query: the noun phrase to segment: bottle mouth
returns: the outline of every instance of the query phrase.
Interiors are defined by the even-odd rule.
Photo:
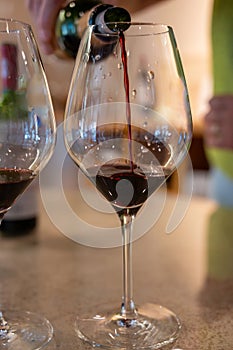
[[[119,7],[110,7],[105,11],[104,16],[104,22],[109,29],[114,32],[124,31],[128,29],[130,26],[131,21],[131,17],[127,10],[123,8]]]
[[[171,31],[173,31],[171,27],[165,24],[156,23],[152,22],[140,22],[122,21],[114,22],[106,22],[103,24],[98,24],[92,26],[95,33],[98,33],[98,36],[109,38],[109,36],[114,37],[118,37],[120,32],[124,32],[125,36],[130,37],[159,35],[166,34]]]

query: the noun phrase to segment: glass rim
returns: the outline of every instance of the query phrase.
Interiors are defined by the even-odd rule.
[[[23,21],[12,18],[8,18],[0,17],[0,32],[3,32],[3,30],[1,27],[5,22],[6,26],[6,29],[4,31],[11,31],[11,28],[7,29],[7,25],[13,24],[26,28],[28,28],[28,30],[31,30],[31,26],[30,24]]]
[[[157,28],[156,30],[152,31],[147,30],[146,32],[142,32],[141,35],[138,31],[137,36],[158,35],[169,33],[170,31],[174,31],[170,25],[164,23],[154,22],[145,22],[135,21],[131,22],[127,21],[114,21],[112,22],[107,22],[103,24],[95,24],[88,26],[92,28],[106,28],[106,26],[111,25],[111,26],[124,25],[124,24],[128,26],[128,28],[124,31],[123,31],[126,36],[134,36],[137,34],[127,33],[127,31],[131,29],[130,28],[138,26],[139,27],[141,26],[145,28],[148,27],[153,28]],[[114,31],[110,33],[104,33],[98,32],[98,36],[117,36],[119,35],[119,31]]]

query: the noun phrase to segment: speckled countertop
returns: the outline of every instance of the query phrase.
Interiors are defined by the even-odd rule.
[[[232,212],[217,208],[213,203],[205,199],[193,198],[186,214],[180,225],[169,235],[164,232],[169,215],[165,208],[158,221],[147,234],[134,242],[133,249],[134,277],[134,296],[136,303],[147,302],[156,302],[173,310],[179,317],[182,323],[182,328],[175,348],[195,350],[233,350],[233,235]],[[54,328],[54,338],[45,349],[90,349],[77,338],[73,326],[75,315],[92,309],[95,304],[100,306],[109,302],[116,307],[120,304],[121,296],[121,248],[101,249],[91,248],[74,242],[63,235],[55,226],[41,204],[38,228],[31,234],[13,238],[1,237],[0,262],[0,299],[3,307],[25,309],[43,314],[50,320]],[[99,218],[98,213],[90,215],[82,205],[79,197],[73,192],[68,195],[70,202],[82,216]],[[168,197],[168,207],[172,208],[175,198]],[[53,203],[54,192],[50,190],[49,197]],[[55,209],[60,205],[54,200]],[[61,219],[66,220],[65,216]]]

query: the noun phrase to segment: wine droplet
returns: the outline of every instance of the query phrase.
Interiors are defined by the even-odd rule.
[[[137,93],[136,89],[133,89],[132,92],[132,96],[135,97],[136,97]]]
[[[149,82],[154,79],[155,75],[153,71],[148,71],[148,82]]]

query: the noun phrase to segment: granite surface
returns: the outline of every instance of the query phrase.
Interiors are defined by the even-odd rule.
[[[134,287],[134,298],[137,304],[148,302],[155,302],[172,309],[179,317],[182,323],[180,335],[174,348],[196,350],[233,350],[233,247],[232,212],[219,213],[219,209],[210,201],[198,198],[193,198],[186,214],[179,226],[169,235],[164,233],[168,217],[166,207],[159,219],[149,232],[133,243]],[[45,349],[91,349],[78,339],[74,330],[75,316],[87,311],[93,312],[97,306],[101,307],[108,302],[115,309],[121,304],[121,248],[104,249],[88,247],[74,242],[61,233],[50,219],[41,204],[38,227],[31,234],[15,237],[1,237],[0,264],[0,298],[3,309],[24,309],[40,313],[49,319],[54,328],[54,338]],[[81,215],[101,221],[98,214],[91,214],[82,207],[79,197],[71,192],[68,200]],[[170,198],[168,207],[172,208],[175,198]],[[109,215],[105,223],[116,220]],[[48,196],[53,203],[53,191]],[[54,206],[60,206],[55,200]],[[67,221],[65,215],[62,220]]]

